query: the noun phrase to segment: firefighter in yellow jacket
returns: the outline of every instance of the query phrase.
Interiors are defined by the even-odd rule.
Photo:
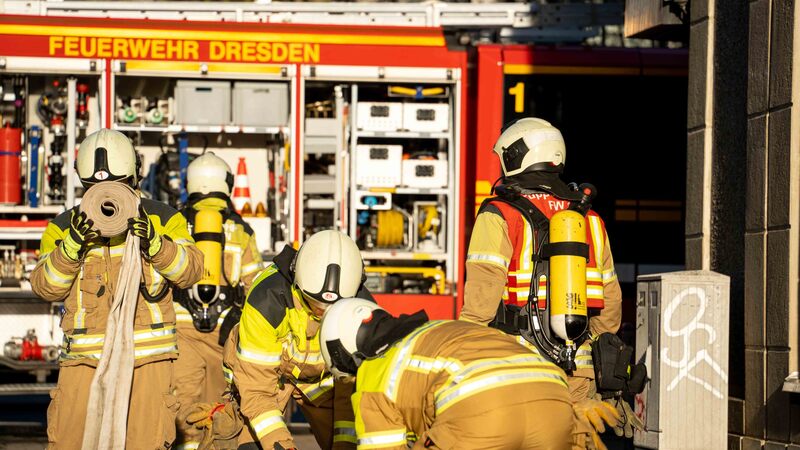
[[[75,207],[58,216],[48,224],[41,241],[40,260],[31,275],[32,290],[44,300],[65,302],[61,324],[64,334],[57,387],[51,391],[51,401],[48,410],[48,439],[50,448],[76,449],[81,447],[90,386],[101,354],[111,298],[119,273],[127,233],[140,237],[144,278],[140,290],[134,325],[135,365],[127,429],[127,448],[169,448],[175,437],[175,414],[178,406],[173,395],[173,360],[177,358],[175,319],[170,285],[187,289],[200,278],[203,265],[202,256],[188,233],[185,218],[167,205],[142,198],[142,215],[130,220],[128,232],[109,239],[100,238],[91,221]],[[84,188],[105,180],[119,181],[136,188],[138,181],[138,159],[130,140],[119,132],[103,129],[88,136],[79,147],[76,168]]]
[[[504,128],[494,148],[501,161],[504,178],[497,190],[501,195],[485,202],[479,210],[468,249],[464,305],[460,315],[461,319],[484,325],[488,324],[513,333],[518,325],[515,312],[527,305],[531,292],[543,310],[547,307],[549,273],[544,273],[540,251],[548,222],[557,212],[580,205],[586,192],[569,187],[560,179],[566,157],[566,149],[560,131],[547,122],[537,118],[523,118]],[[589,309],[600,312],[589,319],[589,330],[592,336],[616,332],[620,325],[622,300],[607,233],[602,219],[592,210],[580,211],[585,216],[588,251],[586,269],[586,295]],[[572,399],[580,420],[575,437],[577,446],[582,447],[590,434],[595,446],[603,446],[586,416],[606,407],[593,399],[595,371],[592,362],[591,337],[579,347],[575,358],[576,368],[569,379]],[[521,211],[526,211],[527,219]]]
[[[178,435],[176,449],[197,449],[201,439],[201,432],[186,422],[185,414],[195,402],[220,402],[226,385],[222,369],[222,350],[228,335],[239,319],[246,294],[262,267],[262,258],[256,246],[253,230],[236,212],[231,203],[230,196],[233,183],[233,173],[225,161],[209,151],[197,158],[188,166],[187,179],[188,202],[181,211],[186,218],[198,248],[203,252],[206,260],[204,277],[190,289],[182,290],[176,295],[177,333],[180,355],[175,364],[176,394],[181,405],[181,411],[178,415]]]
[[[573,415],[564,372],[553,363],[515,342],[514,338],[497,330],[462,321],[429,321],[424,311],[395,318],[375,304],[359,299],[344,299],[330,307],[323,316],[320,339],[323,357],[329,369],[338,379],[356,378],[356,393],[352,396],[358,447],[366,449],[396,449],[416,448],[480,450],[551,449],[569,449],[572,441]]]
[[[312,235],[297,251],[287,246],[257,278],[247,297],[237,333],[228,338],[237,342],[226,344],[226,348],[236,348],[235,359],[226,352],[224,362],[247,426],[239,438],[239,449],[289,449],[296,446],[282,417],[290,399],[294,397],[311,426],[311,430],[321,448],[356,448],[352,422],[353,412],[349,401],[352,391],[352,384],[336,383],[326,371],[320,352],[318,332],[320,318],[325,310],[341,298],[356,296],[373,300],[363,285],[364,278],[363,265],[359,249],[349,237],[337,231],[327,230]]]

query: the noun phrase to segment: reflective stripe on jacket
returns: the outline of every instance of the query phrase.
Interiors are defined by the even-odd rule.
[[[61,242],[69,231],[71,210],[61,214],[49,223],[41,240],[40,259],[31,276],[31,284],[35,293],[45,300],[64,301],[64,312],[61,323],[65,335],[61,351],[61,365],[69,365],[83,363],[94,365],[100,357],[111,299],[119,275],[126,234],[113,238],[108,243],[91,243],[83,261],[72,261],[64,253]],[[175,314],[172,303],[172,295],[166,280],[181,288],[191,286],[201,277],[203,262],[202,255],[189,235],[185,219],[177,211],[162,203],[142,198],[142,203],[156,229],[162,236],[162,248],[149,262],[143,258],[143,283],[150,295],[166,292],[158,302],[148,302],[141,294],[138,300],[134,326],[135,354],[139,365],[158,359],[172,359],[176,358]]]
[[[516,209],[501,202],[492,202],[477,216],[468,251],[464,306],[460,318],[485,325],[494,318],[500,301],[522,305],[526,303],[531,285],[533,238],[530,226]],[[621,293],[614,269],[613,259],[604,223],[595,212],[590,211],[587,216],[587,242],[590,247],[590,259],[587,265],[587,296],[591,304],[602,301],[603,307],[599,315],[590,318],[590,329],[595,336],[603,332],[616,333],[621,321]],[[556,212],[567,207],[568,202],[557,199],[548,194],[530,194],[527,198],[549,218]],[[540,305],[544,308],[546,278],[537,284]]]
[[[334,421],[352,421],[353,413],[349,403],[349,389],[334,389],[333,379],[325,370],[318,337],[319,321],[301,299],[301,293],[291,284],[292,275],[288,270],[296,251],[288,246],[254,281],[246,300],[238,327],[238,332],[233,332],[226,343],[223,363],[226,367],[226,375],[233,383],[233,388],[239,395],[242,414],[248,419],[263,448],[270,448],[278,441],[284,442],[291,439],[278,404],[278,392],[284,389],[297,388],[308,403],[319,404],[334,391],[336,395],[335,403],[346,407],[334,407]],[[341,436],[334,435],[334,448],[346,448],[352,446],[352,439],[348,441],[346,427],[339,427],[342,432]],[[362,289],[358,296],[372,297]],[[234,361],[232,349],[234,342],[236,351]]]
[[[566,378],[563,371],[537,353],[520,346],[512,337],[497,330],[461,321],[433,321],[422,325],[394,344],[380,357],[364,361],[358,370],[356,392],[353,397],[356,419],[355,423],[359,449],[403,449],[409,441],[429,430],[437,418],[447,414],[465,414],[474,415],[503,406],[518,403],[532,403],[538,400],[554,400],[569,401]]]

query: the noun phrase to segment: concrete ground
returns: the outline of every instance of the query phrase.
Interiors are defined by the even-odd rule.
[[[30,435],[26,436],[22,435],[18,435],[7,435],[0,434],[0,450],[41,450],[45,448],[47,444],[47,438],[44,436]],[[293,433],[297,447],[303,450],[320,450],[312,434],[306,430],[294,430]]]

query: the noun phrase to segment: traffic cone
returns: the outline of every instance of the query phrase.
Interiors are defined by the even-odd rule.
[[[241,213],[245,205],[252,203],[247,172],[246,161],[244,157],[240,157],[238,164],[237,173],[235,177],[233,193],[232,194],[232,202],[237,212]]]

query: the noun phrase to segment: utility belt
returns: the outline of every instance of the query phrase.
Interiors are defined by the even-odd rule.
[[[487,325],[511,335],[521,336],[529,342],[533,344],[547,357],[569,373],[575,368],[566,366],[560,362],[574,361],[574,355],[569,347],[559,346],[550,346],[543,342],[540,336],[544,333],[547,337],[547,341],[552,341],[554,337],[551,332],[547,308],[535,310],[520,306],[501,302],[498,307],[497,313],[492,321]],[[590,336],[588,331],[573,341],[575,349],[580,347]]]
[[[219,294],[215,300],[209,303],[204,303],[195,299],[191,289],[176,290],[176,301],[189,311],[194,326],[199,332],[209,333],[214,331],[223,312],[229,309],[220,326],[220,335],[219,344],[223,346],[234,325],[239,322],[245,295],[243,287],[239,285],[235,287],[227,286],[218,286]]]
[[[632,364],[634,349],[623,342],[617,335],[610,333],[603,333],[591,341],[592,357],[597,391],[604,399],[641,393],[648,379],[646,366],[642,363]],[[511,335],[521,336],[530,342],[534,343],[530,317],[527,309],[516,305],[508,305],[501,302],[496,316],[488,325]],[[575,342],[578,348],[587,340],[591,338],[588,332]],[[546,311],[542,315],[545,319],[549,316]],[[569,355],[559,354],[562,360]],[[561,348],[562,353],[567,349]]]

